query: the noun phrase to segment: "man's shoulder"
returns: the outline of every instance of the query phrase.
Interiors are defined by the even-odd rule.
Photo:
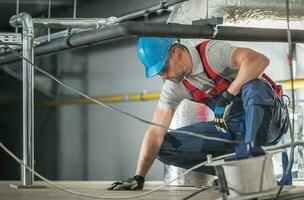
[[[184,82],[177,83],[171,82],[173,81],[166,80],[163,85],[161,93],[169,98],[176,97],[180,98],[178,99],[183,99],[188,98],[188,95],[187,90],[183,83]]]
[[[227,41],[223,40],[214,40],[210,39],[212,40],[206,40],[201,43],[201,44],[205,42],[207,42],[207,44],[206,48],[214,47],[218,47],[222,45],[229,45],[231,44]]]
[[[176,109],[179,104],[183,99],[187,98],[187,93],[186,95],[185,89],[182,85],[182,83],[177,84],[170,81],[166,80],[164,84],[163,85],[160,97],[159,104],[160,106],[165,107],[169,107],[175,109]]]

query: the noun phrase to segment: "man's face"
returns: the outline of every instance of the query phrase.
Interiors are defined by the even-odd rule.
[[[162,80],[169,80],[175,83],[180,83],[183,79],[185,75],[184,67],[184,63],[182,62],[180,52],[174,52],[166,63],[162,72],[158,74],[160,75]]]

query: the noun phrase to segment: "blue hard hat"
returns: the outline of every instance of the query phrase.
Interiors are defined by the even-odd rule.
[[[173,43],[178,39],[174,38],[167,38],[147,37],[140,37],[138,41],[137,52],[139,57],[141,61],[145,66],[145,74],[147,78],[150,78],[160,73],[162,70],[167,59],[169,53],[169,49]]]

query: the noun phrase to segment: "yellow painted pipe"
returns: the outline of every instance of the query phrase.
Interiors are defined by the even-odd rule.
[[[304,79],[298,79],[294,80],[294,89],[299,89],[304,88]],[[287,81],[285,81],[281,82],[283,89],[287,89],[287,90],[291,89],[291,81],[289,80]]]
[[[144,93],[128,95],[103,96],[99,97],[95,97],[94,99],[103,103],[109,103],[128,102],[145,101],[154,100],[158,100],[160,96],[160,92],[153,92],[151,93]],[[76,99],[70,99],[54,100],[42,102],[35,102],[35,106],[43,107],[46,106],[53,106],[72,105],[91,104],[95,103],[85,98],[84,98]],[[294,80],[294,88],[297,89],[304,88],[304,79],[296,79],[298,80]],[[283,81],[279,83],[282,85],[283,89],[291,89],[291,80],[286,80],[288,81]]]
[[[94,99],[103,103],[109,103],[128,102],[145,101],[154,100],[158,100],[160,96],[160,92],[154,92],[152,93],[145,93],[129,95],[123,95],[109,96],[95,97]],[[35,102],[35,106],[41,107],[50,106],[73,105],[93,104],[94,102],[85,98],[79,98],[75,99],[69,99],[55,100],[40,102]]]
[[[160,96],[160,92],[153,92],[151,93],[144,93],[128,95],[103,96],[99,97],[95,97],[94,99],[103,103],[109,103],[128,102],[145,101],[154,100],[158,100]],[[78,98],[76,99],[70,99],[54,100],[42,102],[35,102],[35,106],[43,107],[48,106],[52,106],[73,105],[78,105],[91,104],[95,103],[90,100],[83,98]],[[296,79],[298,80],[294,80],[294,88],[297,89],[304,88],[304,79]],[[291,80],[286,80],[288,81],[283,81],[279,83],[282,85],[283,89],[291,89]]]
[[[153,92],[151,93],[144,93],[128,95],[103,96],[99,97],[95,97],[94,99],[103,103],[109,103],[128,102],[145,101],[154,100],[158,100],[160,96],[160,92]],[[93,104],[94,102],[84,98],[75,98],[73,99],[67,99],[57,100],[43,101],[35,102],[35,106],[40,107],[56,106],[71,105],[76,105]],[[7,110],[16,109],[18,104],[16,103],[2,103],[4,104],[0,104],[0,110]],[[296,79],[298,80],[294,80],[294,87],[295,89],[299,89],[304,88],[304,79]],[[287,81],[279,81],[279,85],[280,83],[285,90],[291,89],[291,81],[289,80]]]

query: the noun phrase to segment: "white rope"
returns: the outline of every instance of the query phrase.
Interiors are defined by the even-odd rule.
[[[167,186],[177,179],[182,177],[194,170],[205,165],[206,165],[207,161],[201,163],[187,170],[180,175],[175,178],[171,180],[167,183],[157,187],[151,190],[137,195],[123,196],[116,197],[102,196],[95,195],[81,192],[78,192],[64,187],[49,180],[41,175],[40,174],[23,163],[23,161],[21,160],[0,142],[0,147],[16,161],[20,164],[26,167],[26,169],[33,173],[35,175],[42,180],[55,187],[59,189],[68,193],[80,196],[98,199],[130,199],[137,198],[148,195]],[[215,162],[215,160],[219,160],[232,155],[234,154],[228,154],[226,155],[220,156],[213,159]]]
[[[149,191],[136,195],[125,196],[115,197],[105,197],[84,193],[75,191],[64,187],[49,180],[41,175],[37,172],[31,169],[31,168],[24,164],[22,160],[21,160],[16,156],[0,142],[0,147],[9,155],[16,161],[23,166],[25,166],[27,170],[31,171],[32,173],[42,180],[68,193],[80,196],[98,199],[130,199],[137,198],[148,195],[167,186],[177,179],[182,177],[194,170],[205,165],[206,165],[207,161],[201,163],[187,170],[183,173],[175,178],[171,180],[167,183],[157,187]],[[293,143],[294,144],[290,143],[281,145],[276,145],[262,148],[266,151],[275,151],[275,153],[277,153],[276,149],[280,149],[284,148],[297,146],[299,145],[304,146],[304,142],[298,141],[297,141]],[[232,156],[236,154],[235,153],[231,153],[229,154],[224,155],[211,159],[214,161],[222,159],[226,157]]]

